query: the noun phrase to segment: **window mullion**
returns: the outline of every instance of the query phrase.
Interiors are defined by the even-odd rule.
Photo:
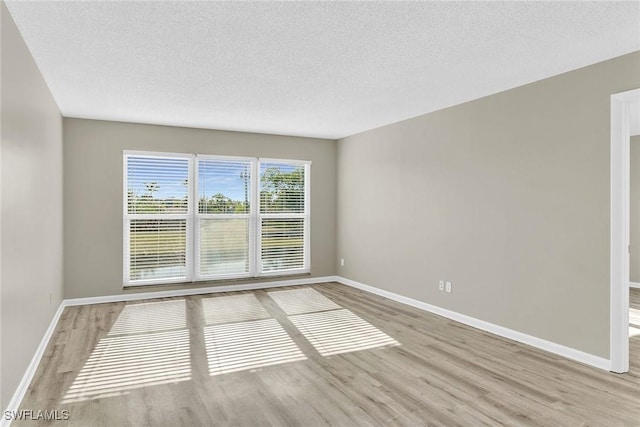
[[[306,213],[261,213],[260,215],[262,219],[292,219],[297,218],[302,219],[308,216],[307,215]]]
[[[260,250],[261,242],[259,228],[260,197],[259,196],[259,160],[254,158],[251,162],[251,192],[250,215],[249,225],[250,229],[250,276],[255,277],[260,273]]]
[[[187,264],[188,262],[188,278],[193,282],[199,279],[199,220],[197,216],[198,212],[198,200],[197,196],[198,192],[198,156],[195,154],[191,156],[189,167],[190,166],[189,186],[188,197],[189,198],[188,209],[189,217],[187,221],[187,231],[188,247]]]
[[[310,203],[310,164],[306,163],[304,167],[304,250],[304,270],[310,270],[310,214],[311,210]]]

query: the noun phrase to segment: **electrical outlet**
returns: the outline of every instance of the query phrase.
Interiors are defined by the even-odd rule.
[[[452,291],[452,283],[450,282],[446,282],[445,288],[447,293],[451,293]]]
[[[445,285],[444,281],[440,280],[442,281],[439,281],[439,289],[440,291],[444,291],[445,287]]]
[[[344,266],[344,258],[341,258],[340,262],[341,266]]]

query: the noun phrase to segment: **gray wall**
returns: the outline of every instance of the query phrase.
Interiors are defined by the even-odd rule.
[[[1,82],[2,88],[1,105],[2,109],[1,152],[1,273],[1,377],[0,410],[5,408],[14,392],[62,299],[62,198],[62,117],[42,77],[8,11],[3,1],[1,5]]]
[[[72,298],[119,294],[125,292],[138,292],[229,284],[229,282],[200,283],[187,285],[138,288],[123,290],[122,282],[123,260],[122,176],[123,170],[123,150],[139,150],[298,159],[312,161],[311,172],[311,277],[335,275],[336,183],[336,141],[327,140],[173,127],[64,118],[64,132],[65,192],[64,196],[65,218],[65,259],[64,263],[65,297]]]
[[[588,67],[474,101],[356,135],[338,141],[338,258],[345,258],[345,266],[336,269],[341,276],[445,308],[602,357],[609,357],[610,94],[640,87],[640,51]],[[453,281],[453,294],[438,291],[438,280]]]
[[[640,136],[633,136],[631,139],[630,162],[630,266],[630,281],[640,283]]]

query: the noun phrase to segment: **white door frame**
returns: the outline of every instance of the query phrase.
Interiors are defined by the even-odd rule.
[[[640,102],[640,88],[611,95],[611,227],[610,262],[610,371],[618,373],[628,372],[629,368],[629,341],[628,336],[629,314],[629,240],[630,232],[629,228],[630,180],[630,130],[629,125],[631,106],[636,103]]]

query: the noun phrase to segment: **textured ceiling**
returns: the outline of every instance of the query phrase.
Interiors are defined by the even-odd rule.
[[[6,2],[64,116],[281,134],[338,138],[491,94],[640,49],[640,2],[235,2]]]

